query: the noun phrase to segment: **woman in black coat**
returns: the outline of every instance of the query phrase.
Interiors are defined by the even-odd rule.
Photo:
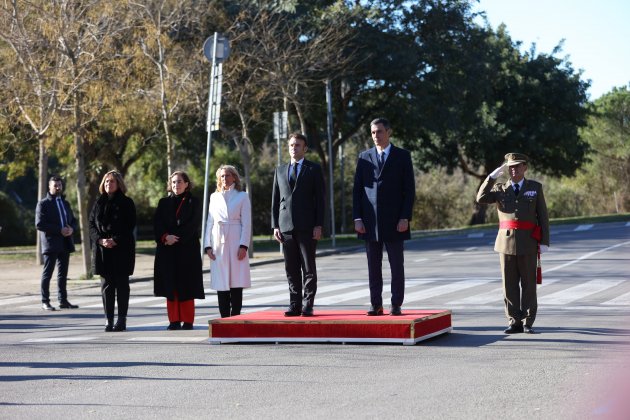
[[[125,331],[130,291],[129,276],[133,274],[135,263],[135,243],[134,230],[136,226],[136,210],[133,200],[126,196],[126,187],[120,173],[116,171],[110,171],[104,175],[99,187],[100,195],[92,208],[89,218],[90,237],[93,256],[92,261],[94,273],[101,276],[101,287],[103,303],[106,319],[105,331]],[[118,304],[118,318],[115,326],[113,321],[116,296]]]
[[[189,193],[192,185],[187,174],[182,171],[176,171],[169,178],[168,186],[169,196],[160,200],[154,216],[154,234],[157,245],[154,266],[154,295],[167,298],[167,310],[169,321],[168,330],[193,329],[194,317],[194,299],[205,299],[202,276],[202,264],[200,248],[201,203]]]

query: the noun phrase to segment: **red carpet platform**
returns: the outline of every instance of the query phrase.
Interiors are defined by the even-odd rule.
[[[269,310],[245,314],[233,317],[209,320],[209,341],[213,343],[260,342],[311,342],[400,343],[413,346],[417,342],[452,331],[451,310],[425,310],[403,309],[403,316],[366,316],[364,310],[324,310],[316,309],[314,317],[285,317],[282,311]]]

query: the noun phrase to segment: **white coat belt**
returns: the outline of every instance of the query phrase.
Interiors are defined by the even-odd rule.
[[[238,220],[227,220],[225,221],[216,221],[215,224],[219,227],[215,231],[215,236],[214,234],[213,242],[217,244],[220,243],[222,244],[225,243],[225,226],[234,225],[241,225],[241,222]]]

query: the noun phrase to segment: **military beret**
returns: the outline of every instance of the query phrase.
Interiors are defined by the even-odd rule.
[[[521,153],[509,153],[505,155],[506,165],[508,166],[512,166],[517,165],[521,163],[523,163],[527,164],[528,158],[527,156]]]

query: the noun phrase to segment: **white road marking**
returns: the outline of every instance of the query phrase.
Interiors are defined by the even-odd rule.
[[[564,268],[571,265],[598,254],[621,246],[629,245],[630,241],[620,243],[600,250],[591,252],[584,255],[576,259],[552,268],[547,269],[543,269],[543,273],[546,273]]]
[[[583,231],[590,230],[595,225],[591,224],[583,224],[585,225],[580,225],[575,228],[574,231]]]
[[[452,283],[434,287],[427,289],[405,294],[404,302],[410,302],[424,300],[441,295],[459,291],[489,283],[492,280],[486,279],[474,279],[472,280]]]
[[[625,305],[630,305],[630,292],[623,294],[611,300],[602,303],[602,305],[620,305],[618,306]]]
[[[625,280],[609,280],[595,279],[551,294],[538,298],[538,303],[544,305],[564,305],[584,298],[588,296],[616,286],[623,282]]]
[[[479,305],[488,304],[492,302],[499,302],[503,300],[503,288],[499,287],[491,290],[487,292],[470,296],[465,298],[454,300],[446,303],[447,306],[454,305]],[[542,284],[537,286],[538,291],[543,287],[554,283],[558,281],[557,279],[553,279],[547,280],[544,279]],[[498,279],[498,282],[501,283],[501,279]]]
[[[21,342],[28,343],[34,343],[57,342],[80,342],[94,340],[99,338],[97,337],[79,336],[77,337],[64,337],[42,338],[37,338],[24,340]]]
[[[482,238],[484,237],[484,233],[471,233],[466,236],[469,238]]]

